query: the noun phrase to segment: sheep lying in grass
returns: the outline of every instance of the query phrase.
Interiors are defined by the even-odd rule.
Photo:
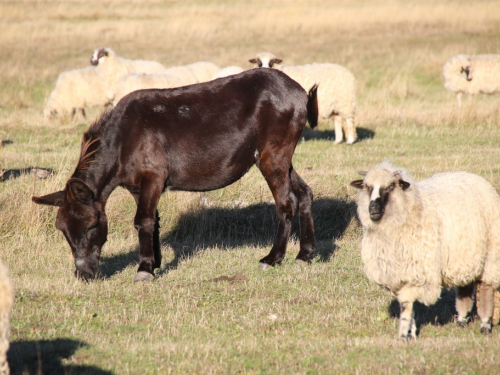
[[[116,105],[120,100],[122,98],[130,92],[142,89],[159,88],[171,88],[185,85],[185,81],[177,75],[175,75],[168,73],[158,73],[156,74],[130,74],[125,76],[118,82],[114,96],[114,105]]]
[[[85,118],[85,109],[92,107],[105,107],[110,103],[105,93],[103,84],[94,67],[87,67],[85,68],[72,70],[61,73],[58,78],[55,87],[51,93],[44,109],[43,115],[47,119],[52,119],[69,115],[73,118],[79,111]]]
[[[8,338],[10,330],[10,316],[11,310],[14,300],[14,294],[8,271],[4,264],[0,260],[0,374],[9,374],[9,366],[7,360],[7,353],[9,346],[9,340]]]
[[[434,304],[440,296],[441,288],[457,287],[456,307],[458,314],[458,323],[463,326],[467,324],[473,303],[474,285],[479,283],[480,303],[477,308],[481,323],[481,333],[491,333],[494,289],[500,284],[500,198],[493,187],[482,177],[465,172],[441,173],[420,182],[413,182],[407,172],[384,162],[365,174],[364,180],[353,181],[351,185],[359,189],[358,215],[363,227],[363,235],[361,255],[368,278],[378,284],[387,288],[395,295],[401,306],[399,338],[416,337],[416,328],[413,311],[413,302],[417,300],[427,305]]]
[[[238,74],[244,71],[244,69],[238,66],[228,66],[221,69],[217,72],[210,78],[213,80],[219,78],[227,77],[228,76]]]
[[[490,54],[484,55],[469,55],[462,54],[451,57],[443,67],[443,73],[445,80],[445,88],[450,91],[456,93],[459,107],[461,103],[462,94],[475,95],[480,93],[487,94],[491,94],[500,92],[500,55],[494,55]]]
[[[318,84],[318,97],[319,115],[321,119],[326,120],[333,117],[335,128],[335,143],[339,143],[343,141],[343,128],[344,128],[347,144],[353,144],[357,139],[357,135],[355,125],[356,101],[356,96],[357,84],[354,75],[346,68],[340,65],[331,63],[317,64],[318,63],[298,66],[281,66],[282,59],[277,58],[272,53],[266,52],[262,52],[257,54],[255,58],[250,59],[249,62],[256,64],[260,67],[270,67],[282,70],[285,73],[300,84],[307,92],[314,84]]]
[[[108,47],[104,48],[98,48],[94,50],[90,61],[92,65],[96,67],[98,74],[101,78],[103,83],[106,95],[109,101],[113,100],[117,83],[123,76],[134,73],[152,74],[164,71],[167,69],[164,65],[154,61],[136,60],[131,60],[119,57],[111,48]]]

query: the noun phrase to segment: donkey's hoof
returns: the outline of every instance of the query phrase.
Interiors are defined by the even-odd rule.
[[[264,271],[272,267],[272,266],[266,263],[260,262],[259,261],[259,266],[257,267],[261,270],[265,270]]]
[[[141,271],[137,272],[133,280],[135,282],[151,281],[155,279],[155,276],[145,271]]]

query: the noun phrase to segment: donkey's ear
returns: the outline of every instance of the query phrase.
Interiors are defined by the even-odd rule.
[[[79,202],[85,204],[91,204],[93,200],[94,195],[91,189],[82,181],[78,179],[74,179],[69,181],[69,188],[71,191],[74,198]]]
[[[410,187],[411,184],[410,183],[405,181],[401,179],[400,181],[399,179],[399,184],[403,191],[404,190],[405,190]]]
[[[350,183],[351,186],[356,188],[359,189],[363,189],[364,187],[364,185],[363,180],[355,180]]]
[[[33,202],[38,204],[56,206],[58,207],[61,206],[64,200],[65,195],[65,191],[59,191],[43,196],[39,197],[33,196],[32,199]]]

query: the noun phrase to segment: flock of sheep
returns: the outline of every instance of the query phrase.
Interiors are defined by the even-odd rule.
[[[442,287],[455,287],[457,291],[456,306],[459,325],[465,325],[470,318],[475,292],[482,333],[491,333],[494,306],[494,291],[500,284],[500,198],[493,187],[484,179],[476,175],[462,172],[438,174],[424,181],[414,182],[408,172],[385,161],[368,172],[360,172],[365,178],[351,182],[352,186],[359,189],[358,215],[363,227],[361,258],[368,278],[391,291],[400,303],[401,309],[398,337],[415,338],[417,334],[412,302],[417,300],[428,305],[435,303],[439,297]],[[243,68],[236,66],[221,68],[211,62],[201,62],[168,68],[158,62],[126,59],[118,56],[111,48],[98,48],[92,53],[91,66],[61,73],[44,109],[44,116],[48,119],[66,115],[74,116],[80,111],[84,117],[86,108],[113,106],[123,97],[134,90],[152,88],[170,88],[203,82],[243,72]],[[319,82],[318,97],[320,119],[333,119],[335,128],[335,143],[343,142],[343,131],[348,145],[356,141],[355,115],[356,111],[356,79],[348,69],[340,65],[331,63],[296,66],[281,66],[282,60],[267,52],[261,52],[248,61],[260,67],[280,69],[307,90]],[[448,60],[443,67],[446,89],[456,93],[459,106],[463,94],[473,95],[481,93],[491,94],[500,91],[500,55],[457,55]],[[8,373],[7,353],[10,313],[13,302],[13,291],[6,267],[0,262],[0,294],[5,297],[0,300],[0,374]]]

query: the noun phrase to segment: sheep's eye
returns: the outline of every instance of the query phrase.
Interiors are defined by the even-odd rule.
[[[275,63],[271,61],[269,64],[269,68],[270,66],[272,68],[274,64]]]
[[[373,191],[373,187],[369,186],[366,186],[366,188],[370,195],[371,195],[372,191]]]
[[[394,182],[390,184],[388,190],[390,191],[394,190],[395,186],[395,183]]]
[[[262,63],[259,59],[258,64],[259,65],[257,66],[262,67]]]

